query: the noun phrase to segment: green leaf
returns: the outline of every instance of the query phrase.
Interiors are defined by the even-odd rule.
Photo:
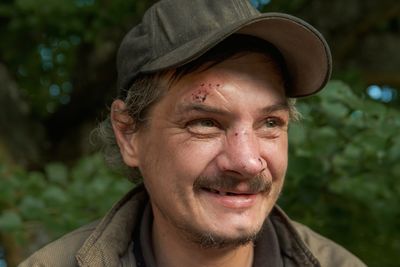
[[[328,116],[331,118],[336,119],[342,119],[348,115],[349,113],[349,109],[342,103],[337,102],[333,102],[323,101],[321,104],[322,111]]]
[[[8,210],[10,211],[4,211],[0,216],[0,230],[7,232],[8,231],[14,231],[20,229],[20,228],[22,225],[22,221],[18,213],[17,212]]]
[[[49,185],[44,191],[42,196],[44,200],[45,201],[50,205],[57,205],[68,202],[68,198],[65,192],[60,188],[56,186]]]
[[[46,207],[43,201],[40,199],[36,197],[31,195],[28,195],[22,198],[20,205],[19,203],[19,210],[21,211],[21,215],[30,219],[40,219],[40,214],[41,214],[46,211]]]
[[[289,132],[289,139],[292,145],[299,145],[305,142],[306,138],[306,130],[304,126],[299,123],[294,123],[290,125]]]
[[[65,185],[67,184],[68,172],[66,166],[60,163],[53,163],[51,164],[50,164],[45,167],[46,175],[49,181],[60,185]]]

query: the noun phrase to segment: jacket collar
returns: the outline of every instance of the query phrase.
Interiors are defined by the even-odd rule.
[[[118,266],[120,262],[120,257],[126,254],[131,242],[133,230],[140,221],[142,207],[147,200],[147,194],[141,184],[127,194],[118,202],[111,209],[98,225],[94,231],[85,242],[76,255],[78,262],[81,266]]]
[[[270,214],[270,218],[275,228],[276,232],[278,236],[279,242],[283,255],[287,262],[289,261],[296,264],[292,266],[299,266],[320,267],[320,263],[307,246],[304,242],[295,228],[292,221],[280,207],[276,205]],[[293,265],[285,264],[285,266],[291,266]]]

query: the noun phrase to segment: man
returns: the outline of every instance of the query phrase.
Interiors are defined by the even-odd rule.
[[[26,260],[21,266],[192,266],[364,266],[359,260],[339,246],[313,232],[306,227],[290,220],[275,204],[281,191],[287,166],[287,133],[289,121],[297,117],[292,98],[314,94],[323,88],[330,76],[331,60],[329,49],[322,36],[311,26],[301,20],[285,14],[261,14],[245,0],[163,0],[149,9],[140,24],[132,29],[123,40],[118,54],[119,98],[113,102],[110,117],[103,125],[101,132],[106,140],[113,140],[108,150],[112,152],[114,147],[133,178],[143,177],[143,184],[129,193],[100,221],[79,229],[50,244]],[[112,128],[112,139],[106,132]]]

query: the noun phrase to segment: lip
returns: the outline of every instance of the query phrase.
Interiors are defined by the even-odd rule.
[[[256,204],[257,196],[260,194],[258,193],[233,192],[234,194],[222,194],[203,189],[201,191],[205,196],[210,198],[212,202],[216,202],[218,204],[226,208],[231,209],[246,209],[251,207]]]

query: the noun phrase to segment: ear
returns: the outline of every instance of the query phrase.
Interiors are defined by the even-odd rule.
[[[131,167],[138,167],[137,141],[136,143],[137,134],[133,131],[134,125],[134,121],[132,117],[126,112],[126,107],[125,103],[121,100],[115,100],[112,104],[110,118],[116,140],[117,143],[120,149],[120,152],[125,164]]]

